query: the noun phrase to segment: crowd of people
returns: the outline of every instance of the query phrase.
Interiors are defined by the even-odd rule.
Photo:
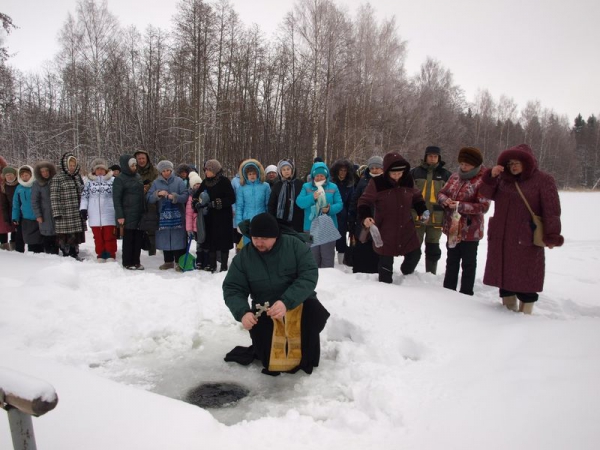
[[[377,273],[380,282],[391,283],[394,277],[394,257],[403,256],[399,271],[406,276],[414,272],[425,248],[425,271],[436,275],[442,252],[440,246],[441,234],[446,235],[447,256],[443,287],[473,296],[479,242],[484,236],[484,218],[493,200],[496,208],[487,228],[489,245],[483,283],[497,287],[505,307],[529,314],[544,284],[544,249],[562,245],[559,198],[553,177],[539,169],[532,150],[524,143],[501,153],[494,167],[484,168],[482,152],[473,146],[459,149],[456,173],[446,170],[440,147],[427,146],[422,159],[415,168],[398,152],[372,156],[362,166],[342,158],[329,166],[318,157],[305,177],[298,176],[294,161],[288,158],[266,166],[254,158],[240,161],[235,176],[230,180],[217,159],[206,160],[200,172],[194,166],[163,160],[154,165],[146,150],[120,156],[119,164],[110,165],[100,157],[91,161],[89,174],[81,175],[80,160],[67,151],[56,165],[49,161],[13,167],[0,157],[2,172],[0,198],[0,242],[2,249],[61,255],[80,260],[79,249],[89,225],[93,235],[96,259],[100,263],[117,261],[117,240],[122,239],[122,266],[128,270],[145,270],[139,259],[143,249],[151,256],[162,250],[161,270],[184,270],[180,261],[196,241],[194,268],[211,272],[228,270],[232,249],[237,253],[253,243],[251,235],[243,232],[253,218],[266,213],[274,219],[282,233],[296,233],[310,250],[317,268],[333,267],[337,263],[352,266],[355,273]],[[535,233],[541,233],[543,245],[534,244]]]

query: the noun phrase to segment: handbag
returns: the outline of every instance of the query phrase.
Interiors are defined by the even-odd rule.
[[[519,184],[515,181],[516,188],[532,217],[533,231],[533,245],[541,247],[547,247],[543,240],[544,232],[544,228],[543,221],[542,217],[536,215],[531,208],[520,188]]]
[[[312,220],[310,229],[310,233],[313,239],[312,247],[325,244],[331,242],[336,241],[341,238],[341,235],[335,226],[331,217],[325,214],[320,214]]]

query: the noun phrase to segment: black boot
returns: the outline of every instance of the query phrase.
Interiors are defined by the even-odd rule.
[[[420,259],[422,252],[419,248],[405,255],[403,262],[400,267],[402,274],[406,275],[411,274],[414,272],[417,265]]]
[[[425,261],[425,265],[426,271],[427,273],[431,273],[435,275],[437,270],[437,261],[433,261],[429,259],[426,258]]]
[[[208,253],[208,262],[204,269],[206,271],[214,273],[216,270],[216,252],[212,251]]]
[[[229,251],[222,251],[220,252],[221,256],[220,261],[221,262],[220,271],[220,272],[224,272],[228,270],[228,263]]]
[[[436,274],[437,268],[437,263],[441,257],[441,251],[439,243],[426,243],[425,253],[426,261],[425,259],[426,272],[433,273],[431,274]]]
[[[379,278],[379,282],[388,283],[388,284],[393,282],[393,257],[387,256],[383,256],[379,256],[378,266]]]

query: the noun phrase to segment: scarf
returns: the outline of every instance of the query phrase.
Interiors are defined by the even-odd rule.
[[[469,171],[465,172],[459,170],[459,176],[461,180],[469,180],[476,176],[480,171],[482,166],[480,165]]]
[[[168,229],[178,229],[182,228],[182,215],[180,210],[177,204],[173,203],[169,200],[164,200],[159,217],[159,230]]]
[[[293,179],[282,179],[282,186],[278,198],[276,217],[278,219],[284,220],[290,223],[292,222],[293,212],[293,202],[295,198],[295,185]],[[288,202],[290,206],[288,213],[287,218],[284,217],[285,213],[285,207]]]
[[[221,176],[220,173],[218,174],[211,178],[205,178],[204,182],[207,187],[212,187],[216,185],[219,181]]]
[[[325,192],[323,186],[327,180],[325,180],[318,182],[313,182],[317,188],[317,192],[319,192],[319,195],[316,201],[316,204],[311,207],[311,213],[309,219],[311,221],[318,216],[321,212],[322,208],[327,207],[327,201]]]

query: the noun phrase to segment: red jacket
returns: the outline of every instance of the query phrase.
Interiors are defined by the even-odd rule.
[[[481,195],[480,188],[483,182],[482,177],[485,169],[482,165],[479,173],[470,179],[461,179],[459,173],[452,174],[448,181],[440,191],[437,198],[438,204],[444,208],[443,232],[448,236],[454,210],[444,206],[444,202],[449,198],[459,202],[458,211],[461,215],[459,228],[460,232],[460,241],[477,241],[482,239],[484,235],[484,214],[488,211],[491,201],[487,198]]]
[[[488,251],[483,283],[510,291],[526,293],[542,292],[545,274],[545,261],[544,248],[535,246],[533,242],[532,220],[529,212],[515,186],[517,182],[535,214],[543,217],[544,227],[544,243],[560,247],[565,240],[561,235],[560,202],[555,182],[552,176],[539,170],[533,153],[527,145],[522,144],[504,151],[498,158],[498,165],[506,166],[510,159],[520,160],[523,165],[523,172],[517,176],[512,175],[508,168],[496,178],[491,177],[491,170],[487,170],[483,176],[483,184],[480,189],[480,193],[495,201],[494,216],[489,219],[488,238]]]

